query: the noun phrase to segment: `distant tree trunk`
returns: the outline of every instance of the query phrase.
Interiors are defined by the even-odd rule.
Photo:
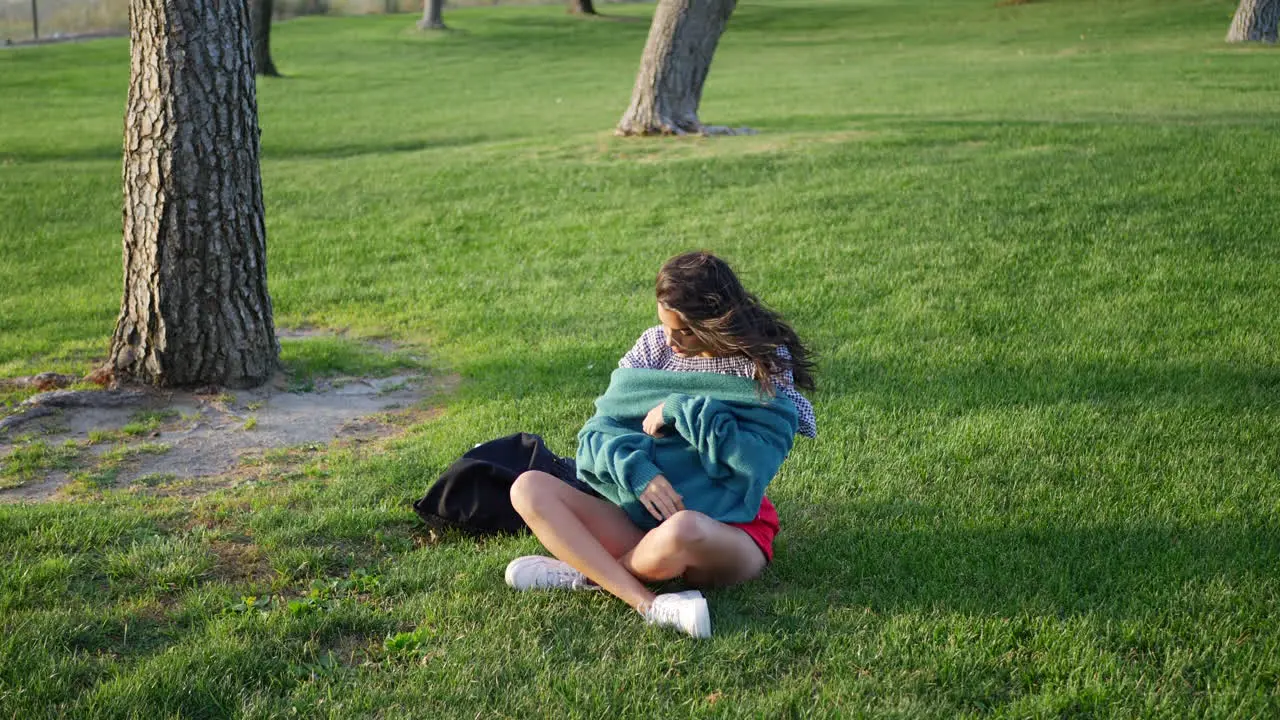
[[[111,349],[111,363],[119,377],[163,386],[220,385],[243,387],[263,383],[277,367],[279,350],[266,283],[265,225],[259,166],[259,132],[247,0],[133,0],[131,7],[131,71],[125,123],[124,169],[124,294]]]
[[[639,135],[704,133],[705,129],[697,115],[704,83],[719,39],[736,4],[736,0],[658,0],[630,104],[615,130],[618,135]]]
[[[598,14],[594,8],[592,0],[569,0],[568,5],[568,10],[570,14],[587,15],[593,15]]]
[[[273,12],[273,0],[251,0],[252,25],[253,33],[253,55],[257,74],[267,76],[278,77],[279,73],[272,59],[270,49],[270,34]]]
[[[1277,32],[1280,21],[1280,0],[1241,0],[1226,38],[1227,42],[1235,43],[1242,42],[1264,42],[1273,43],[1277,42]]]
[[[448,29],[442,20],[442,11],[445,0],[424,0],[424,15],[422,19],[418,24],[419,29],[428,30]]]

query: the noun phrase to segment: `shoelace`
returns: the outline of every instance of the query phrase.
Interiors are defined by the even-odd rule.
[[[680,625],[679,607],[669,603],[655,603],[650,605],[648,610],[645,615],[646,619],[653,624],[663,624]]]
[[[586,581],[586,577],[574,569],[558,568],[548,568],[545,574],[536,578],[535,583],[535,587],[546,588],[555,588],[562,587],[566,585],[572,586],[576,586]]]

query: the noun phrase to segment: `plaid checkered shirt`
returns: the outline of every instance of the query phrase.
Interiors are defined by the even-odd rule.
[[[619,362],[620,368],[656,369],[680,372],[709,372],[749,378],[754,378],[755,366],[746,356],[718,357],[680,357],[668,346],[663,328],[660,324],[646,330]],[[787,371],[774,376],[774,382],[779,392],[794,401],[798,415],[798,432],[806,437],[815,438],[817,434],[815,413],[812,405],[794,386],[792,373]],[[785,348],[779,348],[779,356],[790,357]]]

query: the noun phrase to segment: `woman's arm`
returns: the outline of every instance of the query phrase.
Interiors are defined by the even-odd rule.
[[[715,502],[719,511],[752,514],[758,509],[766,488],[780,468],[792,446],[796,429],[796,416],[790,402],[783,398],[776,399],[767,406],[722,401],[707,397],[674,394],[661,407],[667,431],[677,433],[695,450],[705,476],[717,487],[721,499]]]

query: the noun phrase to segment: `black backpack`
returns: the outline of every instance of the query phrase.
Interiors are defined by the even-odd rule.
[[[510,503],[510,487],[520,474],[529,470],[539,470],[552,475],[589,494],[598,495],[591,488],[577,479],[574,459],[558,457],[547,448],[542,438],[536,434],[518,433],[477,445],[448,467],[435,482],[424,496],[413,504],[414,511],[430,527],[437,530],[455,529],[474,535],[518,532],[528,527]]]

